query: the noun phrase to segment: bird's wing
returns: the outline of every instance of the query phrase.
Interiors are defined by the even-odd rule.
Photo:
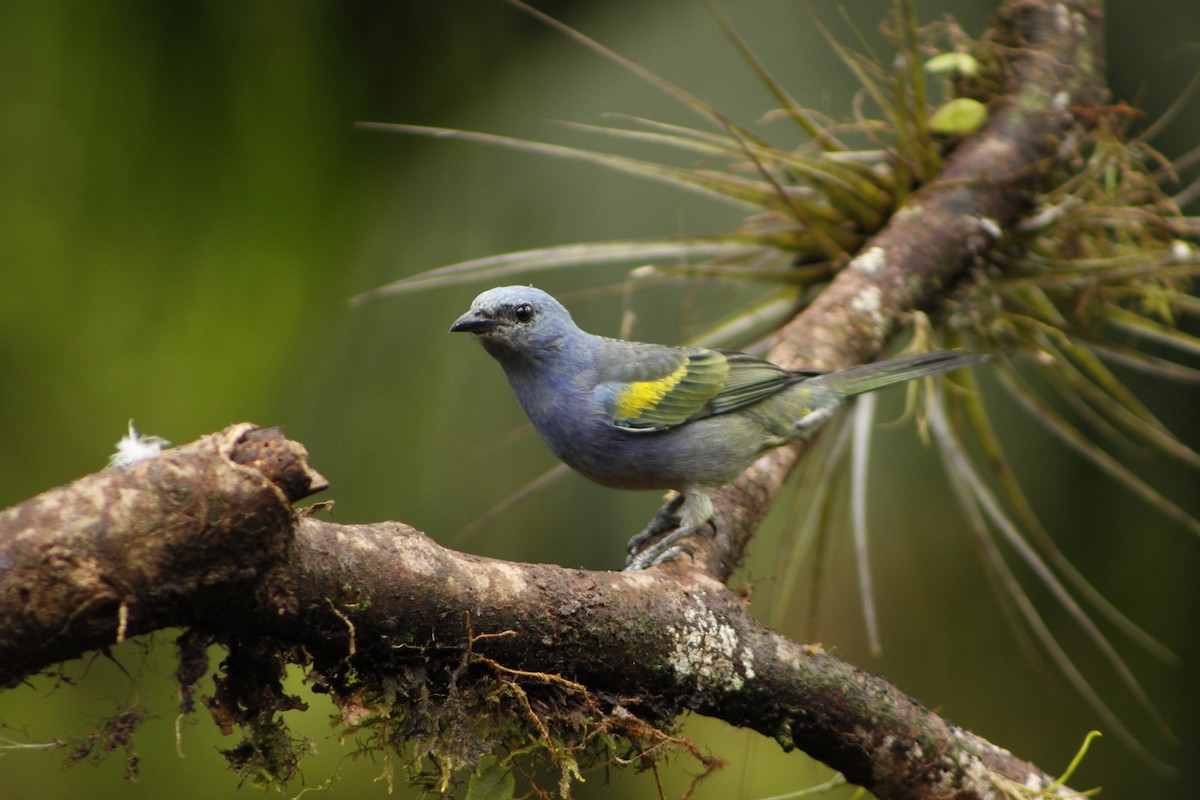
[[[696,419],[730,412],[764,399],[804,376],[742,353],[701,348],[673,348],[655,352],[653,374],[645,375],[648,360],[632,358],[630,368],[642,373],[639,380],[616,382],[610,414],[611,424],[639,431],[655,431],[667,429]]]
[[[709,414],[727,413],[757,402],[780,391],[790,385],[819,373],[791,371],[741,352],[719,351],[724,355],[730,368],[725,384],[709,405]]]

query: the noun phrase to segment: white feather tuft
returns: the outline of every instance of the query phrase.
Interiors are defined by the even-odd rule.
[[[128,433],[120,439],[116,446],[118,450],[109,458],[109,468],[125,468],[143,460],[159,457],[164,447],[169,446],[170,442],[161,437],[140,435],[136,430],[132,418],[128,427]]]

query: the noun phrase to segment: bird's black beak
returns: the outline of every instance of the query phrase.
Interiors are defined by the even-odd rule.
[[[478,309],[472,309],[457,319],[449,328],[449,332],[465,332],[479,334],[486,333],[495,329],[500,324],[497,320],[484,316]]]

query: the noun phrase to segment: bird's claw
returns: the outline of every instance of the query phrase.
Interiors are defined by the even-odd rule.
[[[694,558],[694,553],[691,548],[676,543],[708,526],[715,534],[716,524],[711,515],[711,505],[705,518],[699,523],[688,518],[688,514],[680,512],[688,496],[680,491],[658,510],[645,529],[630,540],[628,546],[628,555],[624,572],[634,572],[672,560],[685,553]]]
[[[624,569],[625,572],[634,572],[662,564],[675,559],[685,554],[694,558],[694,551],[686,545],[674,545],[669,543],[676,540],[673,535],[641,552],[630,556]]]
[[[627,565],[642,550],[646,543],[660,535],[677,528],[680,524],[681,518],[677,513],[684,501],[684,495],[676,494],[658,510],[644,529],[630,539],[627,545]]]

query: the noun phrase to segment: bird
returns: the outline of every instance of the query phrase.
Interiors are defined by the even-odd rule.
[[[832,371],[791,370],[743,352],[695,346],[676,346],[620,340],[586,332],[575,323],[567,309],[549,293],[530,286],[501,286],[480,293],[448,330],[473,334],[501,366],[520,405],[553,454],[577,472],[606,487],[635,490],[673,490],[676,494],[643,531],[630,540],[626,571],[635,571],[670,560],[687,550],[675,544],[708,526],[714,515],[712,492],[736,478],[764,452],[809,435],[849,397],[929,375],[978,364],[989,356],[956,350],[936,351]],[[670,530],[668,535],[647,547],[645,543]]]

